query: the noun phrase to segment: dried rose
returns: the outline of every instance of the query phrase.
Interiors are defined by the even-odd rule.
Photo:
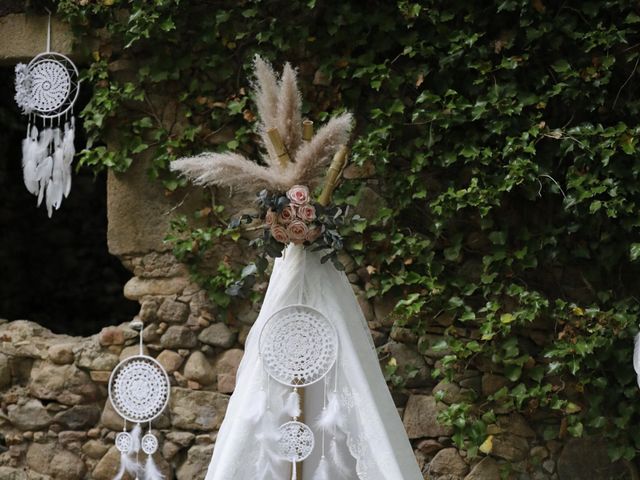
[[[318,226],[316,226],[308,231],[307,235],[305,237],[305,241],[310,242],[310,243],[314,241],[321,235],[322,231],[322,227]]]
[[[278,224],[273,224],[270,229],[271,234],[274,239],[279,242],[285,244],[289,243],[290,239],[286,229],[282,226]]]
[[[298,244],[304,241],[309,230],[308,226],[304,222],[300,220],[293,220],[287,227],[286,231],[288,235],[292,242]]]
[[[279,222],[285,225],[288,224],[295,219],[296,215],[296,211],[294,206],[290,205],[287,205],[287,206],[283,208],[278,217]]]
[[[269,226],[274,225],[277,221],[277,216],[275,212],[271,209],[270,209],[266,212],[265,219],[265,224]]]
[[[308,204],[304,205],[298,207],[297,212],[297,217],[306,222],[310,222],[316,219],[316,211],[314,206]]]
[[[290,200],[294,204],[301,205],[307,203],[309,200],[309,191],[308,187],[300,185],[295,185],[290,188],[286,195]]]

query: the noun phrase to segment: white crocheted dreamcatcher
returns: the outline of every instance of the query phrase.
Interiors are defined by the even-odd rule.
[[[124,420],[123,431],[117,434],[115,444],[121,455],[120,469],[114,480],[120,480],[128,471],[138,479],[142,473],[145,480],[161,480],[163,476],[154,464],[153,455],[157,450],[159,445],[157,437],[151,432],[151,422],[163,412],[169,402],[170,386],[169,377],[163,367],[153,358],[143,354],[142,331],[142,322],[135,322],[132,327],[140,329],[140,347],[139,354],[125,359],[117,365],[110,376],[108,388],[109,398],[115,410]],[[139,460],[140,450],[147,455],[145,466],[141,465]],[[148,431],[141,439],[142,423],[148,423]],[[127,422],[136,423],[131,432],[127,432]]]
[[[49,218],[55,209],[59,208],[64,197],[69,195],[71,188],[71,167],[75,153],[75,119],[73,115],[73,108],[78,96],[80,83],[76,66],[66,55],[50,51],[51,33],[51,19],[49,15],[47,39],[47,50],[33,58],[28,64],[18,64],[15,69],[15,99],[23,114],[28,116],[28,126],[26,136],[22,143],[22,161],[24,182],[28,191],[37,197],[38,207],[44,199]]]

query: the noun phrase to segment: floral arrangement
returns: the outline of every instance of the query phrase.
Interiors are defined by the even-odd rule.
[[[338,270],[345,270],[338,258],[338,251],[343,248],[343,240],[337,229],[344,223],[345,212],[338,206],[324,206],[312,200],[308,187],[301,185],[295,185],[285,192],[270,192],[263,189],[257,196],[259,211],[254,215],[246,214],[231,221],[230,228],[237,228],[242,224],[261,222],[263,234],[249,243],[259,250],[256,260],[243,270],[240,280],[229,287],[227,293],[234,296],[246,294],[255,281],[256,275],[263,274],[268,265],[268,257],[275,258],[281,257],[283,253],[283,246],[290,244],[302,245],[315,251],[325,251],[321,263],[331,261]]]

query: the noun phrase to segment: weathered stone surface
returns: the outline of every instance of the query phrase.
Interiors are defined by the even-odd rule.
[[[67,405],[72,405],[89,402],[97,399],[98,395],[98,389],[87,374],[74,365],[67,365],[59,366],[43,362],[39,362],[32,370],[29,388],[33,396],[40,399],[51,399]]]
[[[445,475],[451,475],[459,477],[463,477],[468,473],[469,469],[468,465],[467,465],[459,454],[456,448],[446,448],[439,451],[434,457],[430,463],[428,469],[429,473],[436,478]]]
[[[600,438],[594,437],[587,437],[583,438],[576,438],[569,440],[563,449],[558,459],[557,466],[558,475],[561,480],[607,480],[619,477],[625,470],[624,465],[620,462],[612,463],[607,454],[607,443]]]
[[[9,405],[7,408],[9,420],[13,425],[21,430],[39,430],[47,427],[52,422],[52,417],[40,401],[32,398],[28,400],[21,405]]]
[[[103,441],[93,439],[86,442],[82,447],[82,452],[90,458],[95,459],[100,459],[106,454],[110,447],[110,446],[105,444]]]
[[[97,464],[92,473],[92,480],[112,480],[118,471],[120,463],[120,453],[115,446],[112,446]]]
[[[216,376],[212,366],[204,354],[200,351],[194,351],[190,356],[186,362],[183,374],[188,379],[197,381],[202,385],[209,385],[215,380]]]
[[[192,444],[195,438],[195,434],[188,432],[174,431],[170,431],[172,432],[167,433],[166,438],[171,441],[183,447],[187,447]]]
[[[82,430],[90,428],[98,423],[100,416],[100,408],[94,404],[87,405],[76,405],[55,415],[54,420],[57,423],[70,430]]]
[[[496,461],[490,457],[486,457],[478,463],[464,479],[465,480],[500,480],[500,473],[498,465]]]
[[[176,428],[188,430],[203,430],[207,431],[219,428],[227,406],[229,397],[216,392],[202,391],[193,391],[188,389],[177,387],[173,387],[171,391],[170,408],[172,425]]]
[[[162,278],[145,279],[137,277],[133,277],[124,285],[124,293],[125,297],[131,300],[138,300],[147,295],[170,295],[180,293],[188,284],[188,278],[184,277]]]
[[[50,465],[57,449],[55,444],[47,443],[48,444],[32,443],[27,450],[26,461],[28,467],[37,472],[43,474],[50,474]]]
[[[150,165],[151,158],[141,155],[124,174],[109,171],[107,185],[108,230],[107,235],[109,251],[115,255],[136,254],[147,252],[167,252],[171,247],[163,241],[169,229],[169,223],[173,216],[166,213],[188,214],[201,207],[204,189],[191,189],[186,194],[167,196],[161,182],[150,182],[146,173]],[[178,292],[174,290],[168,293],[150,292],[169,295]],[[111,148],[118,148],[115,142],[109,142]]]
[[[58,450],[52,458],[50,468],[50,474],[53,478],[63,480],[75,480],[82,479],[86,471],[86,468],[84,463],[78,456],[67,450]]]
[[[140,351],[140,347],[137,343],[136,345],[132,345],[124,348],[121,352],[118,360],[121,361],[132,356],[139,355]],[[149,355],[149,351],[147,347],[143,345],[143,354]]]
[[[145,325],[157,321],[157,312],[159,305],[159,300],[156,298],[146,298],[141,302],[141,306],[139,316]]]
[[[230,374],[235,375],[244,354],[244,351],[240,349],[232,349],[224,352],[216,359],[215,363],[215,367],[216,373],[221,374]]]
[[[188,328],[183,326],[171,325],[161,337],[161,346],[166,349],[175,349],[184,348],[188,349],[193,348],[197,345],[197,339],[195,333]]]
[[[452,434],[452,428],[437,423],[437,415],[445,407],[441,404],[437,404],[434,396],[420,395],[410,396],[405,409],[403,421],[409,438],[433,437],[448,436]]]
[[[232,393],[235,389],[237,377],[233,374],[217,374],[217,390],[221,393]]]
[[[47,16],[28,15],[20,13],[16,13],[0,17],[0,36],[3,40],[0,44],[0,63],[5,64],[29,60],[36,55],[42,52],[42,46],[35,39],[42,38],[43,32],[47,32]],[[51,23],[52,35],[51,50],[69,55],[72,53],[73,41],[73,35],[69,25],[54,16]]]
[[[23,358],[46,359],[48,356],[48,350],[54,333],[34,322],[23,320],[17,320],[0,325],[0,337],[3,339],[1,345],[2,353],[12,357]],[[71,337],[60,336],[60,338],[69,338]]]
[[[186,461],[176,470],[176,480],[192,480],[198,478],[204,478],[213,452],[213,445],[195,445],[189,449]]]
[[[99,336],[99,340],[100,344],[105,346],[114,345],[120,345],[124,344],[125,338],[124,332],[121,328],[113,326],[109,326],[102,329]]]
[[[507,433],[503,434],[497,435],[493,437],[493,447],[491,451],[491,454],[497,457],[513,462],[521,461],[526,457],[529,449],[528,447],[528,443],[524,438]]]
[[[461,397],[460,391],[460,387],[454,383],[451,383],[446,380],[441,380],[433,389],[432,393],[434,397],[438,397],[443,403],[449,404],[454,403],[460,401]]]
[[[497,419],[498,426],[503,430],[515,435],[527,438],[534,438],[536,434],[527,423],[522,415],[515,412],[505,416],[499,416]]]
[[[0,389],[11,384],[11,373],[8,356],[0,352]]]
[[[110,371],[118,364],[118,356],[100,347],[100,345],[94,342],[86,342],[81,350],[79,354],[77,365],[81,368],[91,370]],[[122,333],[121,329],[117,329],[118,332]],[[124,342],[124,336],[122,336],[122,342]],[[109,331],[114,333],[114,330]]]
[[[236,335],[223,323],[216,323],[206,328],[199,334],[198,339],[202,342],[215,347],[226,349],[231,347],[235,343]]]
[[[100,417],[100,424],[105,427],[111,430],[118,431],[122,430],[123,424],[123,420],[119,415],[114,409],[110,401],[106,401],[103,408],[102,413]]]
[[[157,356],[156,360],[166,369],[168,373],[172,373],[180,368],[184,360],[182,356],[176,352],[171,350],[164,350]]]
[[[485,373],[482,377],[482,392],[483,396],[487,396],[495,394],[499,390],[509,384],[509,381],[505,377],[489,373]]]
[[[166,298],[158,310],[157,315],[160,320],[170,323],[184,323],[187,319],[189,315],[189,307],[184,303],[177,301],[172,298]]]
[[[423,357],[416,351],[404,344],[395,342],[389,342],[382,348],[383,352],[396,360],[397,364],[397,374],[407,379],[406,386],[411,388],[423,386],[427,384],[430,378],[430,371]],[[409,378],[408,373],[417,369],[417,374]]]
[[[188,275],[188,269],[185,264],[180,263],[172,253],[156,252],[150,252],[142,257],[140,263],[136,265],[133,271],[135,276],[151,278],[164,278]]]
[[[62,365],[69,364],[73,363],[74,359],[73,346],[70,344],[56,344],[49,347],[48,352],[48,356],[50,361],[57,364]]]
[[[0,479],[5,480],[51,480],[51,476],[40,474],[34,471],[30,471],[25,469],[8,467],[9,466],[0,466]]]

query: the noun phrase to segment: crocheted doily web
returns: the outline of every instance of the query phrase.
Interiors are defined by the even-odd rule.
[[[26,94],[31,111],[45,118],[53,118],[61,116],[73,107],[79,92],[78,70],[68,57],[54,52],[48,52],[37,56],[28,64],[29,85]]]
[[[123,360],[112,372],[109,383],[109,397],[116,411],[124,418],[132,422],[142,422],[149,421],[160,415],[166,406],[169,398],[170,385],[167,373],[155,359],[144,355],[138,355]]]
[[[338,349],[338,340],[336,331],[332,323],[320,312],[311,307],[304,305],[292,305],[279,310],[269,318],[262,330],[260,340],[260,353],[264,367],[268,374],[277,381],[287,386],[300,387],[311,385],[324,377],[330,370],[336,361]]]
[[[292,421],[286,423],[279,427],[279,431],[278,450],[283,459],[293,462],[301,462],[307,458],[311,453],[314,447],[314,436],[312,431],[306,424],[296,421]]]

